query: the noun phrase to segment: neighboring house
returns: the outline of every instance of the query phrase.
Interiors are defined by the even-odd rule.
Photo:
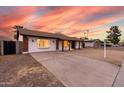
[[[106,41],[106,47],[112,47],[113,45],[110,41]],[[104,47],[104,41],[102,41],[101,44],[102,47]]]
[[[94,40],[84,40],[84,46],[87,47],[92,48],[96,48],[101,47],[101,41],[96,39]]]
[[[119,41],[119,46],[124,46],[124,41],[120,42]]]
[[[24,29],[19,29],[19,40],[22,41],[23,41],[23,51],[24,53],[37,52],[52,51],[57,51],[55,50],[61,51],[65,51],[69,50],[69,51],[73,49],[78,49],[82,48],[82,44],[83,40],[78,38],[73,37],[69,37],[65,35],[56,33],[49,33],[32,30]]]

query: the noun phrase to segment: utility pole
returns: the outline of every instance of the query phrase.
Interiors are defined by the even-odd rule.
[[[89,30],[86,30],[87,34],[87,38],[88,38]]]
[[[86,32],[84,32],[84,37],[85,39]]]
[[[88,31],[88,29],[86,30],[82,30],[84,33],[84,38],[88,38],[89,29]]]

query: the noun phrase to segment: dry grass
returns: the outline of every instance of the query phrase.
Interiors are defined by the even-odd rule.
[[[43,87],[48,86],[46,87],[50,86],[55,87],[59,86],[63,86],[63,84],[54,77],[56,76],[54,76],[45,68],[35,60],[29,55],[10,55],[6,56],[0,56],[0,86],[18,86],[29,87],[33,86],[34,87],[38,86]]]
[[[123,50],[109,49],[111,48],[107,49],[107,58],[104,58],[103,55],[104,51],[103,53],[103,49],[88,48],[83,48],[85,49],[74,51],[72,51],[74,54],[86,57],[95,59],[107,62],[117,65],[121,66],[122,62],[124,59],[124,51]]]

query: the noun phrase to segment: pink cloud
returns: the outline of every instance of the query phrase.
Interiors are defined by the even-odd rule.
[[[9,12],[5,14],[1,15],[3,14],[0,14],[0,19],[3,19],[1,20],[0,20],[1,24],[0,22],[0,30],[2,31],[1,34],[1,35],[5,35],[8,36],[7,33],[7,31],[10,36],[12,33],[11,34],[12,28],[14,25],[22,25],[27,21],[29,20],[27,20],[30,15],[32,15],[32,14],[36,9],[36,7],[18,7],[18,8],[13,11],[14,12]]]
[[[86,6],[88,7],[59,7],[54,9],[50,9],[50,11],[47,10],[49,10],[48,7],[18,7],[13,13],[9,12],[8,14],[4,15],[0,14],[0,19],[2,19],[2,20],[0,27],[1,30],[5,30],[5,28],[9,30],[12,30],[9,28],[17,24],[26,26],[25,25],[26,23],[31,26],[32,26],[33,29],[37,29],[45,32],[49,32],[53,33],[57,32],[61,32],[67,35],[80,37],[82,36],[81,32],[88,29],[92,29],[98,27],[96,26],[101,26],[112,22],[121,18],[123,18],[124,14],[123,10],[124,8],[124,7],[90,7]],[[31,23],[30,20],[34,20],[32,19],[29,20],[29,17],[36,15],[40,12],[43,12],[41,11],[36,11],[40,8],[44,8],[46,13],[43,15],[38,15],[39,16],[35,18],[35,22]],[[90,36],[94,35],[98,33],[102,33],[103,30],[99,30],[98,32],[90,32]]]
[[[62,7],[62,8],[54,10],[45,15],[38,19],[38,21],[37,21],[35,26],[34,27],[38,28],[40,30],[48,32],[55,32],[60,30],[60,33],[62,28],[63,29],[66,31],[62,31],[64,34],[71,35],[73,34],[74,36],[76,33],[80,33],[82,29],[83,30],[90,29],[100,25],[102,25],[113,22],[114,19],[115,21],[115,19],[120,17],[121,16],[114,15],[115,16],[110,16],[106,18],[98,19],[97,21],[97,19],[90,22],[85,23],[81,23],[80,20],[82,19],[86,19],[90,16],[95,16],[93,15],[98,14],[102,12],[102,14],[107,13],[105,12],[111,13],[111,11],[118,11],[120,8],[122,11],[123,7],[119,7],[119,9],[115,7]],[[122,17],[123,15],[121,14]]]

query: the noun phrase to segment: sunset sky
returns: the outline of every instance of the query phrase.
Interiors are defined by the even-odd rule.
[[[50,6],[46,7],[48,6],[34,7],[36,6],[30,7],[26,7],[21,6],[15,7],[9,6],[11,7],[0,6],[0,36],[3,36],[12,37],[12,31],[13,31],[12,27],[15,25],[20,25],[24,26],[24,28],[32,29],[46,32],[55,33],[59,32],[64,34],[67,35],[77,37],[83,37],[86,30],[90,30],[89,31],[88,37],[94,39],[98,38],[102,40],[106,37],[106,31],[109,30],[110,27],[114,25],[118,25],[121,31],[122,31],[122,35],[121,40],[124,40],[124,7],[100,7],[87,7],[89,6],[81,7],[70,7]]]

